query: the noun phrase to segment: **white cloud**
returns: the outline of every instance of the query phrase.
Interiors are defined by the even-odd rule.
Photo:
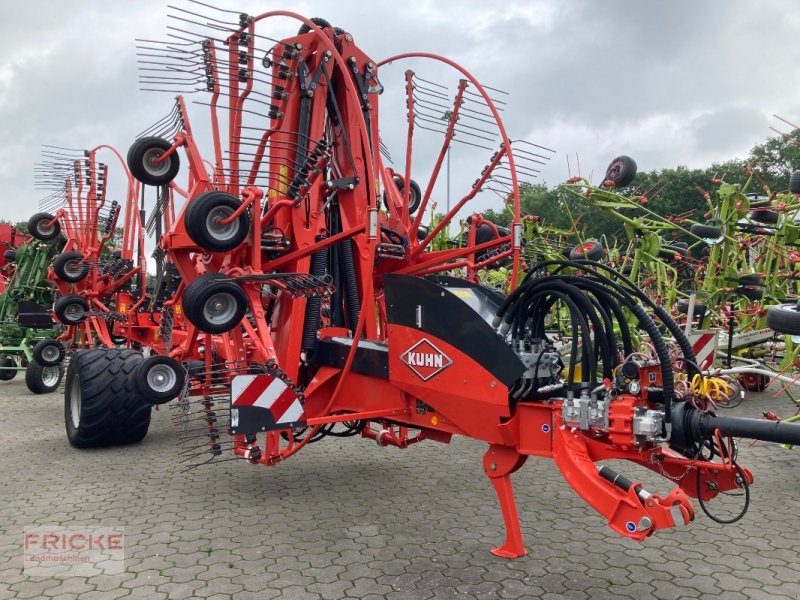
[[[360,46],[376,60],[409,50],[437,52],[455,59],[485,83],[512,93],[503,116],[512,137],[525,137],[559,151],[541,176],[552,185],[567,178],[566,157],[579,155],[583,174],[599,174],[613,156],[630,153],[645,170],[678,165],[700,166],[741,155],[768,135],[769,113],[799,120],[800,47],[792,42],[800,25],[800,14],[792,0],[756,4],[745,0],[696,2],[688,0],[655,3],[630,0],[517,1],[490,3],[480,0],[425,0],[409,3],[345,0],[335,3],[305,0],[285,5],[307,16],[321,16],[353,33]],[[99,0],[43,0],[8,5],[0,29],[0,120],[4,123],[0,148],[0,179],[4,186],[0,217],[20,220],[35,212],[39,194],[32,186],[32,164],[37,161],[41,142],[84,147],[108,142],[124,153],[136,134],[170,108],[170,96],[137,92],[134,37],[164,39],[167,0],[110,3]],[[401,88],[404,64],[384,68],[381,131],[391,143],[396,162],[402,162],[405,120]],[[454,150],[452,163],[453,197],[460,197],[478,175],[491,152]],[[425,181],[440,142],[434,136],[419,136],[414,178]],[[459,76],[436,65],[417,63],[418,72],[455,88]],[[265,10],[262,1],[213,3],[254,13]],[[206,129],[205,108],[192,107],[199,138]],[[270,31],[278,36],[297,29],[283,18]],[[488,193],[480,195],[475,209],[498,204]]]

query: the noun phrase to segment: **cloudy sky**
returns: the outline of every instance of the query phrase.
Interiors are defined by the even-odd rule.
[[[682,164],[696,167],[742,155],[769,135],[773,112],[800,123],[800,4],[795,0],[650,0],[506,0],[498,3],[481,0],[340,1],[236,2],[214,0],[214,4],[255,14],[284,7],[309,16],[320,16],[353,33],[359,46],[376,60],[406,51],[426,51],[446,55],[469,69],[481,82],[509,92],[503,118],[512,138],[532,140],[557,151],[539,178],[551,185],[568,178],[567,155],[574,175],[578,155],[582,174],[599,176],[611,158],[622,153],[633,156],[644,170]],[[0,218],[20,220],[34,213],[42,192],[34,189],[32,172],[43,142],[79,148],[111,143],[124,154],[136,134],[170,109],[170,95],[140,92],[137,80],[135,37],[165,39],[168,24],[166,0],[109,1],[99,0],[42,0],[18,2],[4,1],[0,23],[0,183]],[[397,104],[404,65],[393,65],[380,73],[387,92],[381,115],[381,131],[396,161],[403,156],[404,112]],[[453,187],[471,184],[487,154],[478,150],[454,158]],[[413,68],[420,75],[454,89],[458,76],[438,67],[414,63]],[[438,139],[432,135],[418,137],[418,156],[429,158],[438,151]],[[289,35],[297,26],[284,21],[276,24],[275,34]],[[497,199],[485,193],[475,208],[497,205]],[[202,132],[207,116],[199,107],[193,107]],[[171,2],[197,10],[183,0]]]

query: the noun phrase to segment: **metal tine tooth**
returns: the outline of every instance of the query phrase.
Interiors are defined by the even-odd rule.
[[[465,117],[473,119],[491,123],[496,124],[496,121],[491,113],[489,114],[474,110],[466,106],[462,105],[459,111],[460,116],[463,113]]]
[[[273,100],[270,95],[254,90],[250,90],[247,100],[261,105],[270,106],[275,103],[272,101],[267,101],[251,97],[255,94],[268,99],[269,100]],[[219,96],[230,98],[239,98],[226,92],[220,91]],[[217,107],[223,110],[236,110],[229,106],[219,106]]]
[[[196,427],[192,429],[188,429],[178,432],[178,435],[189,434],[188,438],[184,436],[177,441],[180,446],[180,454],[188,454],[195,449],[204,445],[203,443],[198,444],[199,440],[213,436],[220,440],[215,443],[233,444],[227,431],[227,428],[223,426],[222,429],[216,428],[217,433],[211,433],[207,427]],[[222,436],[225,436],[226,440],[221,440]]]
[[[515,168],[519,170],[525,170],[539,172],[538,165],[547,165],[546,161],[540,161],[528,158],[519,158],[514,154],[515,164]],[[508,161],[508,157],[504,156],[497,167],[510,168]]]
[[[497,136],[491,138],[479,135],[463,129],[458,126],[453,128],[454,131],[474,138],[492,142],[496,140]],[[431,116],[423,113],[416,115],[416,118],[421,121],[439,125],[441,121],[431,117]],[[458,137],[453,137],[452,140],[458,141]],[[436,131],[443,134],[447,133],[444,131]]]
[[[545,150],[550,153],[555,154],[556,151],[551,148],[530,142],[527,140],[520,139],[516,140],[510,140],[512,144],[524,144],[527,146],[533,146],[534,148],[538,148],[542,150]],[[516,152],[528,152],[529,155],[531,152],[524,150],[516,150]],[[541,156],[539,153],[535,156]]]
[[[492,87],[488,85],[483,85],[484,88],[501,94],[507,96],[511,94],[507,91]]]
[[[223,451],[230,451],[234,449],[233,442],[225,442],[221,444],[217,443],[218,449],[212,448],[211,444],[203,445],[189,449],[192,453],[184,452],[180,452],[178,456],[184,456],[183,460],[178,461],[182,464],[188,462],[206,454],[211,453],[215,456],[221,455]],[[243,460],[243,457],[233,457],[236,459]]]
[[[189,62],[202,64],[204,60],[202,52],[202,47],[197,42],[191,42],[183,45],[191,45],[197,49],[191,50],[170,45],[171,41],[163,41],[161,46],[136,45],[136,56],[154,57],[168,58],[172,60]],[[151,52],[156,54],[149,54]]]
[[[212,23],[204,23],[200,22],[173,14],[168,14],[167,18],[176,20],[187,24],[209,29],[213,31],[234,34],[234,30],[216,25]],[[210,39],[224,44],[225,40],[216,38],[212,36],[204,36]],[[202,33],[185,30],[181,32],[191,35],[200,35]],[[172,26],[168,26],[169,29]]]
[[[227,110],[232,111],[237,111],[245,113],[254,115],[265,119],[269,119],[269,116],[248,109],[240,108],[234,108],[228,107]],[[193,104],[205,106],[211,106],[211,103],[204,102],[197,100],[192,100]]]
[[[479,100],[474,100],[468,99],[468,100],[486,105],[485,98],[481,94],[465,89],[465,94],[481,99]],[[507,106],[508,102],[503,100],[498,99],[494,97],[490,93],[489,97],[493,104],[504,106]],[[488,86],[483,85],[484,89],[493,89]],[[498,110],[503,110],[502,108],[498,107]],[[507,95],[507,92],[502,92]]]
[[[299,142],[281,141],[271,139],[267,141],[265,148],[273,147],[282,148],[286,148],[294,150],[301,149],[306,149],[308,145],[304,145]],[[256,137],[237,135],[239,136],[232,136],[243,145],[259,147],[261,139]],[[298,132],[284,132],[280,130],[265,128],[263,132],[274,132],[276,133],[298,135]],[[306,158],[310,157],[311,151],[309,151]],[[310,140],[311,138],[305,135]]]
[[[159,44],[164,45],[169,44],[173,44],[175,43],[170,41],[164,40],[160,40],[144,38],[135,38],[134,41],[138,43],[142,43]],[[182,45],[190,46],[194,44],[194,42],[188,42]]]
[[[177,121],[182,127],[182,121],[178,103],[176,100],[173,104],[172,108],[169,113],[141,132],[135,138],[140,138],[150,134],[153,131],[169,123]]]
[[[549,160],[549,157],[540,157],[544,160],[540,160],[539,158],[533,158],[534,155],[529,156],[530,153],[519,152],[514,148],[514,157],[516,163],[530,163],[542,165],[546,165]]]
[[[209,8],[221,12],[228,14],[234,14],[238,16],[244,13],[240,11],[230,10],[223,9],[197,0],[187,0],[188,2]],[[262,34],[255,34],[256,36],[278,44],[291,47],[291,45],[281,40],[269,37]],[[204,18],[208,18],[224,24],[235,26],[237,31],[241,28],[238,21],[236,23],[232,23],[219,20],[212,17],[204,16]]]
[[[202,411],[196,411],[193,413],[173,415],[171,418],[175,423],[192,423],[204,421],[208,423],[210,418],[219,420],[219,418],[225,418],[230,414],[228,413],[221,415],[214,414],[210,416]]]
[[[412,92],[412,97],[414,101],[415,109],[417,104],[420,104],[424,106],[428,106],[445,111],[451,111],[453,107],[451,103],[450,105],[432,102],[426,99],[419,98],[415,92]]]
[[[173,79],[178,79],[180,74],[182,80],[200,82],[205,78],[201,67],[197,69],[191,69],[181,65],[161,63],[154,61],[137,61],[139,65],[139,78],[150,78],[157,77],[157,74],[167,75]],[[146,67],[141,65],[161,65],[158,67]]]
[[[286,149],[294,151],[297,150],[301,151],[305,155],[300,159],[304,162],[308,160],[312,157],[313,151],[307,149],[307,147],[298,143],[293,144],[289,143],[284,144],[280,143],[277,143],[273,146],[268,146],[278,149]],[[263,154],[251,152],[240,150],[236,153],[247,156],[260,156]],[[243,143],[240,145],[249,147],[253,146],[257,146],[257,144],[251,143]],[[226,149],[226,153],[230,153],[232,152]]]
[[[519,173],[535,177],[542,171],[540,170],[531,168],[515,164],[515,170]],[[506,163],[502,163],[495,168],[499,171],[504,171],[506,170],[510,172],[510,166]]]
[[[152,62],[156,64],[164,64],[160,62],[145,60],[144,59],[154,58],[171,61],[166,64],[187,63],[192,66],[204,66],[203,54],[184,51],[176,51],[172,50],[167,47],[161,49],[137,47],[137,50],[143,50],[135,53],[136,57],[143,57],[136,60],[141,64],[148,64]],[[154,54],[149,52],[155,52]]]
[[[487,179],[487,181],[491,181],[500,185],[504,187],[507,191],[508,192],[513,192],[513,188],[510,184],[505,181],[500,180],[498,179],[493,175]]]
[[[274,129],[244,125],[240,128],[243,130],[264,132],[269,131],[286,135],[291,135],[305,138],[306,142],[310,142],[314,139],[309,136],[302,134],[297,131]],[[261,139],[259,138],[248,138],[251,139]]]
[[[452,137],[451,142],[491,151],[493,148],[470,142],[465,141],[456,137]],[[447,132],[418,124],[417,126],[421,129],[433,132],[444,136]],[[424,121],[428,121],[427,119]]]
[[[209,460],[191,466],[181,471],[183,473],[187,473],[192,470],[201,467],[205,466],[209,464],[219,464],[232,461],[238,460],[240,461],[245,459],[243,457],[235,456],[230,458],[220,459],[216,459],[216,456],[212,456]]]
[[[448,101],[451,99],[451,96],[437,92],[424,87],[425,86],[413,85],[412,93],[416,92],[422,96],[428,96],[432,98]]]
[[[418,76],[416,73],[412,73],[412,77],[418,80],[431,85],[444,89],[449,89],[444,85],[440,83],[429,80],[423,79],[424,78]]]
[[[42,147],[55,149],[73,153],[79,153],[82,155],[85,149],[63,147],[55,145],[46,144],[42,144]]]
[[[452,105],[448,106],[440,104],[432,103],[423,100],[419,100],[415,97],[415,103],[414,107],[415,113],[421,113],[431,117],[428,113],[424,113],[423,110],[432,110],[428,107],[434,107],[446,111],[445,115],[448,114],[452,109]],[[459,111],[459,121],[461,116],[496,126],[496,121],[492,119],[483,119],[467,114],[462,115],[461,111],[466,110],[462,107]],[[442,121],[449,121],[449,117],[446,119],[442,118],[444,115],[433,114],[432,116]]]

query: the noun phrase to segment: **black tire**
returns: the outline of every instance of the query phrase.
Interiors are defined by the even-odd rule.
[[[15,365],[14,361],[10,358],[2,358],[0,361],[0,367],[4,367],[0,371],[0,381],[11,381],[16,377],[17,371],[8,369],[8,367],[14,367]]]
[[[197,359],[190,359],[186,361],[185,360],[186,370],[189,377],[198,378],[203,378],[205,374],[205,361]]]
[[[688,249],[685,248],[676,244],[666,244],[661,246],[660,251],[660,256],[663,258],[674,262],[675,255],[678,255],[682,258],[687,258],[689,255]]]
[[[210,191],[199,195],[190,201],[184,215],[184,222],[188,236],[200,247],[211,252],[224,252],[232,250],[239,246],[246,238],[250,229],[250,215],[246,210],[236,220],[227,225],[220,225],[219,221],[230,216],[241,205],[241,201],[232,195],[224,192]]]
[[[717,239],[722,237],[722,229],[719,227],[708,223],[704,224],[694,223],[690,228],[691,233],[702,239]]]
[[[606,172],[604,181],[611,181],[617,188],[628,186],[633,180],[637,173],[637,166],[635,161],[629,156],[621,155],[612,160]]]
[[[110,338],[112,343],[116,345],[123,345],[127,344],[128,340],[128,337],[112,334],[111,333]]]
[[[775,210],[759,210],[755,211],[751,211],[748,215],[751,220],[762,224],[773,225],[778,223],[780,215],[779,211]]]
[[[46,339],[38,341],[32,350],[33,358],[39,365],[47,367],[59,365],[63,362],[66,352],[65,348],[59,340]]]
[[[605,253],[602,245],[599,241],[589,241],[577,246],[572,249],[569,256],[569,260],[585,260],[596,261],[601,259]]]
[[[202,332],[215,334],[224,333],[233,329],[240,324],[248,308],[249,304],[244,290],[229,277],[220,273],[209,273],[199,277],[187,286],[182,297],[183,310],[187,319]],[[207,312],[206,307],[215,296],[224,306],[213,307]]]
[[[205,361],[198,359],[188,359],[184,364],[189,377],[204,381],[206,376],[205,365]],[[224,376],[225,367],[219,360],[214,352],[213,360],[210,372],[210,383],[225,383]]]
[[[7,262],[14,262],[16,259],[16,252],[13,250],[6,250],[3,255]]]
[[[177,152],[173,152],[167,159],[160,163],[154,162],[173,146],[169,141],[158,137],[145,137],[136,140],[130,147],[127,156],[127,164],[132,176],[144,184],[155,186],[166,185],[176,177],[180,167],[180,162]]]
[[[567,244],[562,250],[562,254],[565,258],[569,258],[573,250],[576,246],[573,244]]]
[[[477,229],[475,233],[475,244],[478,245],[494,240],[500,237],[508,236],[510,232],[508,228],[499,225],[495,225],[497,232],[487,223],[482,223]],[[499,246],[493,248],[485,249],[475,254],[475,259],[476,263],[486,260],[494,254],[507,250],[507,244]],[[500,265],[507,263],[509,261],[505,260]]]
[[[752,209],[759,208],[763,208],[767,207],[772,206],[772,200],[768,197],[760,197],[756,196],[749,200],[749,207]]]
[[[74,251],[59,254],[53,260],[53,269],[56,275],[63,281],[71,283],[76,283],[85,279],[89,272],[89,267],[88,263],[84,262],[84,257],[82,253]]]
[[[171,357],[162,355],[154,355],[145,359],[137,366],[132,375],[137,390],[145,400],[153,404],[163,404],[175,398],[181,393],[187,376],[186,369],[179,363]]]
[[[763,287],[753,286],[739,286],[734,289],[735,293],[744,297],[753,302],[757,302],[763,299],[764,293]]]
[[[140,441],[146,436],[150,421],[151,405],[145,402],[137,392],[132,373],[142,361],[142,355],[134,350],[124,349],[94,349],[75,352],[71,360],[67,372],[65,395],[65,423],[67,436],[71,445],[78,448],[99,447],[135,443]]]
[[[88,317],[89,306],[87,301],[80,296],[71,294],[63,296],[56,301],[53,308],[56,318],[62,323],[66,325],[76,325],[85,321]]]
[[[768,388],[771,378],[762,374],[745,373],[741,376],[740,385],[747,391],[757,393],[763,392]]]
[[[28,363],[25,373],[25,379],[26,385],[31,392],[35,394],[44,394],[54,392],[59,386],[63,377],[63,366],[59,365],[53,366],[44,366],[33,360]]]
[[[332,26],[328,21],[322,18],[317,17],[313,17],[308,19],[318,27],[322,29],[327,28],[331,28]],[[303,23],[300,27],[298,31],[298,35],[302,35],[307,33],[311,31],[311,28],[307,24]]]
[[[414,214],[418,209],[422,200],[422,193],[418,184],[412,179],[410,185],[409,208],[409,214]],[[401,179],[398,178],[394,178],[394,184],[401,195],[404,199],[404,185]],[[383,200],[384,206],[388,211],[389,207],[387,193],[384,189]]]
[[[789,335],[800,335],[800,312],[796,303],[790,304],[783,304],[770,307],[767,311],[766,318],[766,323],[768,327],[779,333]]]
[[[679,314],[688,314],[689,304],[689,300],[685,299],[679,299],[676,304],[676,309]],[[694,307],[694,316],[700,316],[704,315],[707,311],[707,307],[703,302],[696,301]]]
[[[747,273],[743,274],[739,273],[738,284],[741,286],[758,286],[762,287],[766,284],[764,280],[759,274],[751,273]]]
[[[43,241],[48,241],[56,238],[60,233],[60,225],[57,221],[48,227],[47,223],[53,220],[55,217],[48,213],[36,213],[28,220],[28,231],[30,235],[36,239]]]
[[[789,191],[793,194],[800,194],[800,170],[798,170],[793,172],[790,176],[789,183]]]

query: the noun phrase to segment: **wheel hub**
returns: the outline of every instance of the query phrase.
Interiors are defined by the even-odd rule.
[[[149,174],[156,176],[164,175],[169,171],[170,163],[169,159],[157,162],[165,153],[163,149],[159,148],[152,148],[144,152],[143,157],[143,165]]]
[[[59,367],[43,367],[42,372],[42,381],[45,386],[50,387],[57,385],[60,376]],[[73,424],[75,418],[73,412]]]
[[[60,353],[58,347],[51,345],[47,345],[42,351],[42,356],[45,360],[50,361],[57,361],[59,357]]]
[[[64,310],[64,314],[67,319],[71,321],[76,321],[80,319],[83,314],[82,307],[78,304],[69,304]]]
[[[67,274],[71,276],[76,277],[82,274],[82,263],[77,259],[66,262],[64,270]]]
[[[207,230],[214,238],[220,241],[226,241],[232,239],[238,234],[240,226],[238,219],[224,225],[222,221],[228,218],[235,212],[233,208],[226,206],[218,206],[209,211],[206,221]]]
[[[236,301],[229,293],[221,292],[211,296],[205,304],[203,311],[205,319],[212,324],[217,325],[228,323],[236,314]]]
[[[177,375],[171,367],[159,364],[152,367],[147,374],[147,380],[148,386],[156,392],[165,392],[173,388],[177,381]]]

